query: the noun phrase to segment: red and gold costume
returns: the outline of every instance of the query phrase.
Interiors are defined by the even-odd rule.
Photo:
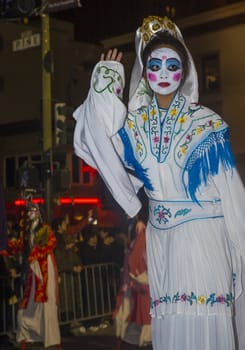
[[[59,349],[61,342],[57,308],[58,294],[58,280],[57,267],[53,252],[56,244],[56,239],[54,234],[49,225],[45,224],[42,219],[39,207],[31,205],[28,211],[28,215],[31,221],[31,226],[25,243],[28,243],[28,258],[28,268],[23,298],[20,303],[18,313],[18,319],[17,340],[21,345],[22,350],[26,349],[26,343],[41,342],[47,347],[56,345]]]
[[[23,297],[20,304],[20,308],[26,308],[28,303],[31,291],[32,285],[32,279],[35,278],[35,288],[34,301],[43,303],[47,301],[48,296],[47,293],[48,271],[48,255],[51,254],[52,261],[55,267],[56,275],[57,277],[57,269],[56,264],[53,253],[56,244],[56,240],[55,236],[53,232],[48,225],[44,225],[37,233],[35,239],[36,243],[31,251],[30,255],[28,259],[30,266],[28,273],[27,280]],[[36,275],[34,275],[31,266],[33,262],[38,262],[40,269],[42,278],[40,278]]]

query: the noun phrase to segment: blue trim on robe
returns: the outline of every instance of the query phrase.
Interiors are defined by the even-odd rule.
[[[121,129],[120,129],[118,133],[121,138],[122,141],[124,146],[124,159],[125,163],[129,166],[133,168],[137,176],[144,184],[145,188],[151,191],[153,191],[153,187],[147,175],[147,170],[149,169],[144,169],[141,165],[137,160],[134,155],[133,149],[130,140],[126,132],[123,128]]]
[[[187,194],[194,202],[198,203],[196,196],[196,192],[201,185],[207,185],[207,181],[210,174],[213,176],[218,174],[219,170],[219,166],[222,165],[225,171],[233,169],[235,167],[235,163],[232,151],[230,146],[229,129],[227,128],[217,132],[213,132],[204,140],[197,146],[190,156],[187,161],[183,173],[183,177],[186,171],[188,175],[188,182],[185,186]]]

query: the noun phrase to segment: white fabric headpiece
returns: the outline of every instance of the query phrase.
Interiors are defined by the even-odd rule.
[[[185,44],[181,33],[176,24],[171,21],[168,17],[149,16],[143,20],[142,26],[137,29],[135,38],[136,58],[132,71],[129,92],[129,101],[128,106],[129,110],[135,110],[143,106],[147,106],[151,100],[152,96],[152,92],[143,76],[142,77],[143,72],[142,53],[145,47],[155,35],[157,33],[161,31],[166,31],[182,42],[187,52],[189,59],[189,68],[188,75],[181,89],[182,94],[191,102],[198,103],[198,77],[193,59],[188,49]]]

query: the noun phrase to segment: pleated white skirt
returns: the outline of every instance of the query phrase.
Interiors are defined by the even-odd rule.
[[[154,350],[234,350],[233,310],[234,300],[241,292],[241,270],[239,254],[229,239],[223,218],[190,221],[169,230],[158,230],[147,224],[147,252],[149,281],[151,298],[152,332]]]
[[[231,350],[235,349],[235,345],[233,333],[233,325],[232,318],[223,315],[195,316],[179,314],[177,315],[168,315],[160,319],[152,318],[152,329],[153,349],[162,350],[222,350]]]

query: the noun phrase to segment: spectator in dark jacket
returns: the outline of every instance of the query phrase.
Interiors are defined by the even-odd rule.
[[[101,262],[101,256],[98,245],[98,233],[97,226],[95,225],[90,224],[86,226],[85,226],[82,232],[83,241],[79,242],[78,247],[78,253],[80,257],[81,261],[83,265],[90,265],[97,264]]]

